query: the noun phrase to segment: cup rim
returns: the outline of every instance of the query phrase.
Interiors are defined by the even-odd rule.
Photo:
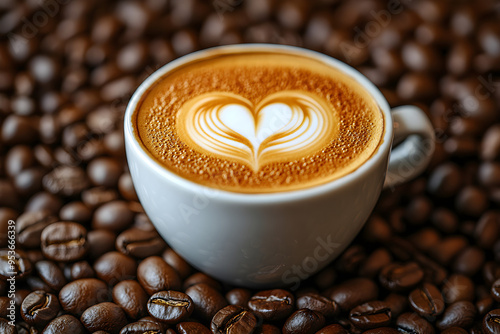
[[[145,162],[160,175],[186,190],[198,194],[212,194],[220,201],[254,204],[274,204],[319,197],[348,185],[374,168],[381,159],[387,159],[392,144],[393,134],[393,122],[389,105],[386,99],[377,87],[361,73],[349,65],[337,59],[319,52],[295,46],[259,43],[239,44],[219,46],[197,51],[178,58],[164,65],[149,76],[141,83],[132,96],[127,105],[124,117],[125,144],[136,151]],[[241,193],[229,191],[203,185],[184,178],[169,170],[159,162],[149,155],[135,137],[132,117],[135,110],[144,93],[160,78],[165,74],[184,64],[217,54],[231,54],[239,51],[252,52],[268,51],[273,52],[281,52],[313,58],[333,67],[354,79],[374,98],[384,116],[384,134],[381,139],[381,143],[375,152],[363,164],[353,171],[336,179],[317,185],[300,189],[267,193]]]

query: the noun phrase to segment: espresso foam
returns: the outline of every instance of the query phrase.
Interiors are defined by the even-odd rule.
[[[144,94],[134,114],[134,127],[138,140],[150,155],[172,172],[197,183],[234,192],[254,193],[286,191],[308,187],[327,182],[355,170],[375,152],[381,141],[384,124],[383,116],[372,97],[352,78],[318,61],[298,56],[265,52],[231,55],[221,55],[184,65],[165,75]]]

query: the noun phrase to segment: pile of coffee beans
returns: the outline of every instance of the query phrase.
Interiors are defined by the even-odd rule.
[[[289,0],[135,0],[115,1],[83,0],[1,0],[0,13],[0,333],[102,333],[338,333],[500,333],[500,3],[494,0]],[[122,122],[123,112],[132,92],[153,70],[180,56],[205,47],[243,42],[258,42],[296,45],[323,52],[356,67],[379,87],[392,106],[414,103],[428,113],[436,129],[436,152],[429,168],[422,176],[404,186],[386,190],[362,232],[336,261],[298,286],[257,291],[227,285],[193,269],[160,238],[138,202],[125,161]],[[15,254],[9,253],[11,224],[15,220]]]

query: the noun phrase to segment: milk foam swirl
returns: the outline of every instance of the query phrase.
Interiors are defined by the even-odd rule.
[[[225,92],[213,92],[200,95],[184,103],[177,115],[177,128],[178,134],[183,141],[197,151],[224,159],[234,160],[247,165],[257,172],[260,167],[272,162],[292,161],[314,153],[329,144],[338,130],[338,123],[334,109],[327,101],[309,92],[291,90],[278,92],[268,96],[256,104],[237,94]]]

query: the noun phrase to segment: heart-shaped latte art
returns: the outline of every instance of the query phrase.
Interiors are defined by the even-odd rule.
[[[269,95],[256,105],[246,98],[232,93],[222,92],[213,92],[200,95],[184,103],[177,116],[177,127],[180,138],[194,149],[207,154],[244,163],[257,172],[261,166],[273,162],[294,160],[316,152],[330,143],[338,128],[334,111],[327,101],[313,94],[301,91],[283,91]]]

